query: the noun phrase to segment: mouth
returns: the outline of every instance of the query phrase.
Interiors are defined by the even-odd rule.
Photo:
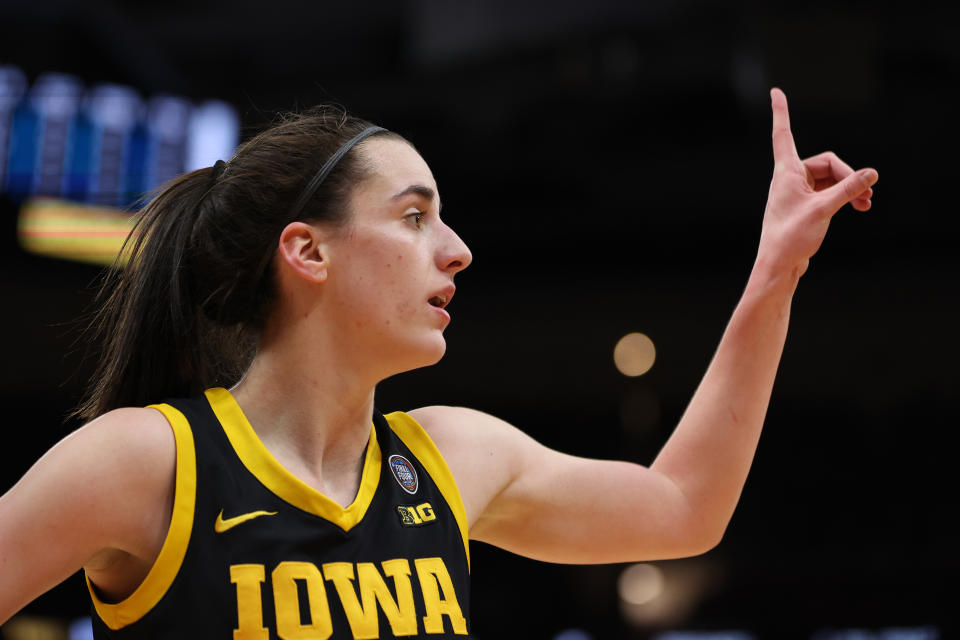
[[[439,309],[444,309],[452,298],[456,288],[452,285],[450,285],[428,299],[428,303],[432,306]]]

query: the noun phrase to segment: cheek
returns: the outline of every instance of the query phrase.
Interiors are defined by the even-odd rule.
[[[355,271],[354,284],[349,293],[350,305],[366,322],[383,326],[391,326],[391,320],[407,317],[415,311],[416,286],[409,274],[405,272],[403,257],[394,254],[387,258],[378,260],[373,256]]]
[[[403,317],[412,312],[412,306],[406,301],[398,301],[394,308],[396,317]],[[389,324],[389,319],[387,321]]]
[[[416,300],[420,290],[415,278],[409,271],[411,262],[405,252],[397,252],[395,247],[383,266],[384,279],[382,285],[383,301],[387,303],[384,307],[392,312],[395,317],[403,317],[416,311]]]
[[[403,272],[404,266],[403,257],[403,253],[396,254],[394,263],[389,266],[389,267],[391,273],[397,280]],[[404,296],[400,294],[395,303],[395,312],[398,316],[406,313],[410,308],[409,300]],[[403,293],[401,290],[397,293]]]
[[[347,268],[350,283],[342,293],[342,299],[353,311],[356,321],[370,327],[377,325],[384,327],[390,325],[392,319],[408,318],[417,312],[416,301],[424,295],[424,282],[418,282],[418,254],[416,246],[412,246],[401,238],[378,232],[359,233],[349,251],[352,258]]]

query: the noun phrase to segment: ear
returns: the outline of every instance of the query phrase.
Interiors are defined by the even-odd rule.
[[[326,280],[328,261],[325,241],[327,234],[323,229],[300,221],[288,224],[281,233],[278,245],[279,258],[294,272],[302,278],[318,283]]]

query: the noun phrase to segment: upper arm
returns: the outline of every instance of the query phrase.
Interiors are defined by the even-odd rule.
[[[163,415],[154,409],[128,409],[113,410],[73,433],[49,450],[0,500],[0,623],[33,599],[66,578],[103,552],[114,550],[143,558],[161,545],[170,516],[176,460],[175,443],[171,429]]]
[[[706,539],[681,490],[667,477],[648,468],[629,462],[587,459],[550,450],[506,422],[481,412],[455,407],[428,407],[409,412],[431,435],[451,469],[462,495],[470,524],[470,537],[540,560],[577,563],[623,562],[701,554],[715,543]]]

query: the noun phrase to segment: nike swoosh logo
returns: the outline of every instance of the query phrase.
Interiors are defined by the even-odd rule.
[[[218,533],[222,533],[238,525],[253,519],[263,516],[267,516],[276,515],[277,512],[270,512],[261,510],[250,512],[226,519],[223,518],[223,511],[221,510],[214,524],[214,530]]]

